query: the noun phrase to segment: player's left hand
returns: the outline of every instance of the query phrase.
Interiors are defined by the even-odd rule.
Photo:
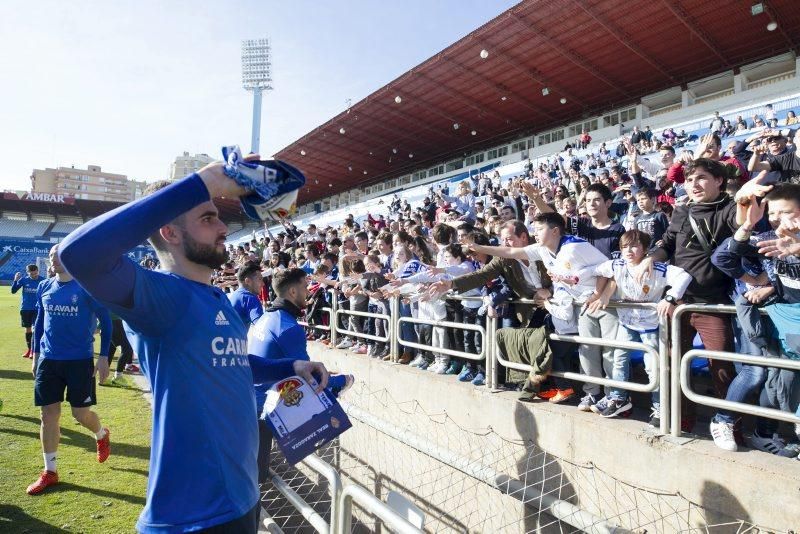
[[[293,365],[293,369],[295,373],[309,383],[316,381],[318,385],[315,392],[320,394],[327,385],[329,377],[329,373],[325,366],[320,362],[316,362],[301,360],[296,360]]]
[[[100,384],[105,383],[109,375],[109,365],[107,356],[99,356],[95,368],[94,376],[99,376],[99,380]]]

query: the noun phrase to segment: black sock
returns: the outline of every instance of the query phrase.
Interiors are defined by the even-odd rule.
[[[31,348],[32,332],[26,332],[25,334],[26,342],[28,349],[32,349]]]

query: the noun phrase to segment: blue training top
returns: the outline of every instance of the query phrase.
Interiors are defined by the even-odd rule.
[[[11,288],[11,293],[15,294],[22,288],[22,296],[20,306],[20,310],[25,311],[32,311],[36,310],[36,297],[39,284],[45,280],[41,276],[34,279],[27,275],[22,277],[18,280],[13,282]]]
[[[36,298],[38,311],[32,339],[32,349],[34,353],[40,353],[41,358],[57,360],[74,360],[89,359],[93,357],[93,336],[99,320],[101,332],[100,355],[107,356],[111,339],[112,323],[109,311],[100,305],[74,280],[67,282],[59,282],[56,276],[42,282],[38,287]]]
[[[86,289],[121,318],[150,385],[154,399],[150,467],[145,507],[136,526],[143,533],[182,532],[204,529],[242,517],[258,503],[257,462],[258,435],[253,388],[253,376],[262,381],[278,379],[293,375],[293,360],[268,361],[247,356],[246,328],[222,291],[209,285],[195,282],[174,274],[145,270],[127,257],[126,253],[162,226],[209,199],[209,193],[199,176],[194,174],[155,193],[93,219],[68,236],[58,250],[62,263]]]
[[[298,359],[307,361],[311,360],[307,351],[307,342],[303,328],[292,314],[282,309],[266,311],[253,325],[248,332],[248,351],[251,356],[261,359],[272,360],[287,358]],[[266,392],[275,381],[273,380],[255,384],[256,406],[259,412],[265,402]]]
[[[245,325],[250,325],[263,315],[263,308],[260,301],[256,295],[243,287],[239,288],[227,296],[233,307]]]

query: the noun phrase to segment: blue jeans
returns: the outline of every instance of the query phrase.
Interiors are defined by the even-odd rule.
[[[616,341],[623,341],[640,342],[658,352],[659,344],[659,330],[648,332],[639,332],[620,324],[617,330]],[[620,381],[628,381],[630,377],[630,350],[624,349],[615,349],[613,359],[612,379]],[[650,381],[657,381],[659,377],[655,375],[656,367],[653,357],[646,351],[644,357],[645,370]],[[608,396],[616,400],[626,400],[628,396],[628,391],[621,389],[611,389]],[[659,390],[654,390],[651,395],[653,408],[660,408],[660,397]]]
[[[401,323],[400,336],[403,341],[413,342],[416,343],[418,339],[413,323]],[[399,304],[400,317],[412,317],[411,304],[405,303],[401,300]],[[402,348],[406,352],[410,352],[413,350],[409,348]]]

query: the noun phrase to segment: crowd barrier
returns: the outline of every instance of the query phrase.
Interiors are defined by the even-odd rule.
[[[684,314],[695,312],[736,315],[736,308],[731,305],[682,304],[674,310],[672,326],[671,373],[670,381],[671,391],[671,416],[670,429],[673,436],[681,436],[681,393],[695,403],[719,409],[730,410],[746,414],[800,424],[800,418],[789,412],[739,402],[735,402],[699,394],[692,390],[690,380],[690,368],[691,360],[700,357],[761,366],[800,371],[800,362],[786,359],[771,358],[702,349],[692,349],[685,353],[681,353],[681,320]]]
[[[325,479],[330,500],[330,518],[329,522],[293,489],[273,469],[269,471],[272,484],[298,512],[313,530],[320,534],[349,534],[352,530],[353,511],[351,506],[355,503],[367,512],[377,517],[394,532],[412,534],[421,534],[422,532],[388,505],[360,485],[353,483],[343,489],[341,478],[335,468],[320,458],[315,453],[301,460],[301,464],[315,472]]]
[[[550,339],[578,344],[617,348],[650,354],[655,368],[652,376],[646,384],[593,376],[572,372],[551,372],[552,375],[575,381],[645,393],[660,391],[660,426],[658,430],[661,434],[681,435],[681,400],[682,394],[692,401],[706,406],[799,424],[800,418],[788,412],[701,395],[691,390],[691,360],[700,357],[719,359],[747,364],[800,371],[800,361],[768,358],[696,349],[681,353],[681,337],[679,325],[686,312],[698,312],[720,314],[735,314],[735,307],[723,305],[683,304],[675,308],[671,321],[659,317],[659,343],[657,351],[643,343],[583,337],[578,335],[566,335],[550,334]],[[390,298],[390,314],[378,314],[337,309],[336,294],[332,290],[331,323],[331,345],[335,345],[338,335],[346,335],[389,343],[391,360],[397,362],[402,346],[425,350],[476,361],[484,361],[486,366],[486,387],[498,388],[498,370],[500,366],[527,372],[533,368],[529,365],[511,361],[499,352],[496,339],[499,323],[497,318],[487,317],[486,326],[399,316],[399,297]],[[459,351],[448,348],[437,348],[401,339],[399,326],[404,323],[477,331],[482,336],[481,351],[477,354]],[[348,314],[387,320],[387,335],[382,337],[339,329],[337,325],[339,316]],[[610,302],[608,308],[647,309],[655,310],[657,304]],[[466,297],[447,295],[441,298],[460,300],[480,299],[480,297]],[[532,299],[517,299],[509,303],[532,304]]]

